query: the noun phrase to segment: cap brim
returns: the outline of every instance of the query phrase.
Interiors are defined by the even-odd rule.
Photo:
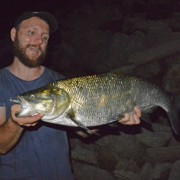
[[[15,26],[16,26],[22,22],[24,20],[28,19],[32,17],[38,17],[42,19],[43,20],[48,23],[50,30],[51,33],[56,31],[58,27],[58,24],[56,18],[51,14],[47,12],[26,12],[22,14],[23,15],[19,17],[16,21],[14,25]]]

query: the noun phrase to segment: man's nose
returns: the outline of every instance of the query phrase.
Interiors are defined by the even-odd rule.
[[[35,43],[40,44],[43,42],[43,38],[39,35],[35,37]]]

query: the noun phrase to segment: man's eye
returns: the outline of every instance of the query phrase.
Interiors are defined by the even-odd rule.
[[[35,32],[33,31],[28,31],[28,34],[31,35],[35,35]]]
[[[43,37],[44,42],[45,41],[48,41],[48,37]]]

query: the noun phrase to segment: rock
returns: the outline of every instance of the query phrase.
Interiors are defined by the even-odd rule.
[[[172,133],[170,132],[151,132],[144,129],[142,133],[137,135],[136,136],[139,141],[146,145],[150,147],[157,147],[164,146],[164,145],[168,144],[168,143],[172,137]]]
[[[180,63],[178,62],[174,64],[173,64],[164,77],[163,81],[163,85],[165,89],[169,92],[173,94],[180,94],[180,85],[179,87],[180,81]]]
[[[125,179],[132,180],[139,180],[139,174],[133,172],[126,170],[128,171],[120,170],[114,170],[114,174],[117,178],[118,177],[119,180],[127,180]]]
[[[168,180],[169,175],[172,165],[171,163],[158,163],[156,164],[155,164],[152,174],[152,179],[161,180]]]
[[[88,150],[79,146],[75,146],[77,147],[72,151],[71,155],[73,159],[84,162],[90,164],[98,165],[97,164],[97,159],[95,153],[95,152]]]
[[[138,166],[137,162],[132,159],[126,159],[120,158],[122,159],[119,159],[116,165],[115,169],[118,170],[130,171],[135,173],[139,173],[140,169],[139,164]]]
[[[147,160],[150,162],[155,162],[153,163],[162,162],[172,162],[178,159],[180,159],[180,146],[170,146],[168,147],[160,147],[152,148],[148,148],[146,152],[147,152]]]
[[[138,179],[143,180],[150,180],[152,176],[153,168],[152,164],[148,163],[145,163],[142,168],[140,174],[140,178]]]
[[[81,162],[74,161],[73,163],[73,167],[75,178],[78,180],[98,180],[102,179],[105,180],[117,180],[113,174],[105,170],[95,166],[90,165],[83,163],[79,163]]]
[[[180,168],[180,160],[176,161],[172,166],[172,167],[168,180],[180,180],[180,170],[179,172]]]

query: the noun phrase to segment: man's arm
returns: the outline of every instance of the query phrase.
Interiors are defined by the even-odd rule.
[[[34,117],[18,118],[17,119],[16,114],[20,109],[19,105],[13,105],[11,109],[11,116],[6,122],[6,111],[5,107],[0,107],[0,146],[0,154],[5,154],[11,149],[15,146],[21,135],[23,131],[23,126],[29,126],[37,124],[35,123],[43,116],[39,115],[33,116]]]

